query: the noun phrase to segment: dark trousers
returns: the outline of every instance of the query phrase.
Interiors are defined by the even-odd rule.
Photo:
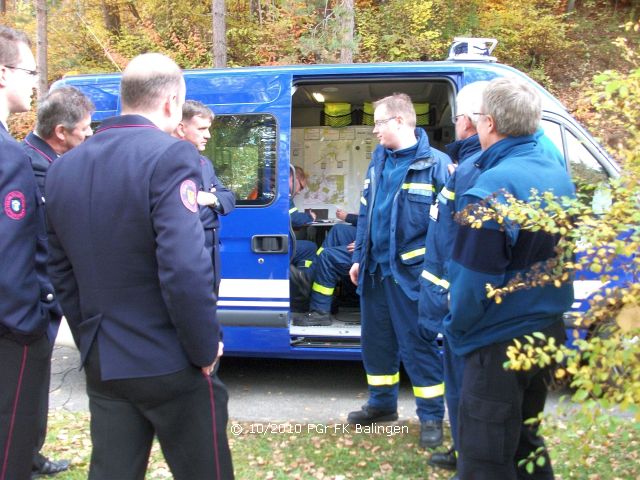
[[[23,480],[30,479],[34,449],[38,440],[39,416],[43,386],[49,361],[50,343],[45,335],[29,345],[23,345],[5,336],[0,339],[0,480]]]
[[[546,461],[544,467],[537,467],[531,476],[522,468],[518,468],[517,463],[545,444],[538,434],[538,425],[525,425],[523,421],[536,417],[543,411],[547,394],[547,383],[550,373],[550,367],[542,369],[536,368],[526,371],[504,370],[503,363],[507,360],[506,351],[513,341],[484,346],[464,357],[464,369],[458,420],[458,476],[464,480],[554,479],[549,457],[545,453]],[[561,321],[542,331],[549,337],[553,337],[561,344],[565,338],[564,326]]]
[[[450,347],[445,335],[443,343],[444,382],[445,384],[445,399],[448,410],[453,447],[457,451],[458,440],[457,436],[458,428],[458,415],[459,403],[464,371],[464,358],[455,354]]]
[[[43,455],[40,452],[45,442],[46,438],[48,419],[49,395],[51,371],[51,360],[53,345],[50,345],[49,356],[49,360],[47,363],[44,380],[42,384],[41,397],[38,416],[38,437],[36,445],[33,452],[33,460],[32,465],[34,469],[40,469],[48,459]]]
[[[91,434],[93,446],[89,476],[90,480],[144,480],[154,433],[158,438],[165,458],[176,480],[225,480],[234,478],[231,458],[226,431],[228,416],[227,407],[228,397],[226,388],[216,376],[206,376],[198,368],[192,367],[167,375],[130,379],[102,381],[100,377],[99,360],[95,344],[85,366],[91,416]]]
[[[361,298],[362,324],[362,355],[369,386],[369,405],[382,410],[396,410],[398,394],[400,361],[402,361],[412,384],[417,407],[417,414],[421,422],[428,420],[442,420],[444,415],[444,389],[442,360],[436,340],[437,334],[421,327],[418,323],[417,303],[409,298],[398,284],[390,276],[382,279],[379,273],[371,274],[366,271]]]

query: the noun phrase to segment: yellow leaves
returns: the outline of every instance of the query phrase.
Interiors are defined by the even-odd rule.
[[[626,304],[621,310],[618,314],[616,318],[616,323],[620,328],[623,333],[628,333],[633,330],[640,329],[640,306],[636,304]]]

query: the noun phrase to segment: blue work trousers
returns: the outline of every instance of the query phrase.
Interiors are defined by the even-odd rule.
[[[357,228],[349,224],[335,224],[329,231],[322,245],[325,248],[340,246],[345,246],[355,241]]]
[[[295,253],[292,259],[292,264],[298,268],[309,268],[309,267],[315,259],[317,247],[315,243],[308,240],[296,240],[296,246]]]
[[[310,309],[321,312],[330,312],[334,291],[338,281],[342,278],[348,276],[352,263],[352,253],[348,251],[346,246],[324,248],[314,263],[314,283],[313,281],[310,302]]]
[[[417,406],[417,414],[421,422],[428,420],[442,420],[444,415],[444,400],[443,363],[436,340],[437,334],[419,326],[418,321],[418,304],[407,296],[392,277],[381,278],[379,270],[375,273],[360,272],[365,275],[361,300],[362,322],[361,338],[363,359],[369,387],[369,405],[382,410],[396,410],[399,384],[399,368],[401,360],[412,383]]]

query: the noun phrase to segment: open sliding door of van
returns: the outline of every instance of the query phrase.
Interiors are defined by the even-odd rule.
[[[201,71],[185,72],[188,99],[198,100],[211,108],[215,115],[211,131],[211,137],[204,155],[213,161],[216,173],[223,184],[235,193],[238,206],[228,217],[221,217],[220,241],[222,274],[218,304],[218,315],[224,330],[225,353],[233,355],[281,355],[289,350],[288,320],[289,304],[288,268],[289,264],[288,166],[291,101],[291,76],[287,74],[228,69],[224,71]]]

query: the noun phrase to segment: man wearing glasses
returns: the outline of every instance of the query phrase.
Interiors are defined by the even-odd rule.
[[[357,426],[396,420],[400,360],[404,365],[413,386],[421,428],[419,443],[421,447],[436,447],[442,443],[442,421],[444,413],[442,363],[436,342],[436,334],[418,326],[418,280],[423,262],[430,209],[448,177],[449,156],[430,147],[425,130],[416,129],[416,116],[411,99],[406,94],[393,94],[374,103],[374,131],[380,144],[374,151],[365,179],[350,277],[361,296],[362,328],[362,350],[369,391],[369,401],[358,411],[349,413],[348,422]]]
[[[45,258],[35,253],[42,247],[40,240],[46,236],[43,205],[28,158],[19,143],[14,140],[7,131],[8,114],[28,111],[37,76],[35,60],[30,49],[30,42],[24,33],[0,25],[0,233],[0,348],[0,462],[0,480],[25,479],[31,476],[32,458],[38,435],[38,413],[50,358],[50,344],[46,334],[55,303],[53,289],[47,278]]]
[[[553,284],[518,290],[504,297],[500,303],[487,298],[486,285],[502,287],[530,270],[534,264],[554,257],[558,238],[543,231],[523,230],[507,219],[502,226],[491,220],[476,229],[463,224],[457,228],[450,265],[450,313],[444,320],[446,338],[455,355],[465,356],[458,414],[458,478],[476,480],[529,478],[554,479],[549,456],[544,452],[545,463],[531,476],[517,462],[545,446],[536,424],[525,425],[526,419],[537,418],[544,408],[547,391],[546,383],[550,376],[550,366],[523,371],[505,370],[506,349],[514,340],[539,331],[563,344],[565,337],[562,315],[571,307],[573,299],[572,283],[568,281],[556,288]],[[554,196],[573,196],[574,189],[566,169],[555,155],[549,153],[538,133],[541,116],[541,99],[532,86],[516,78],[499,78],[490,82],[482,94],[482,107],[475,113],[482,154],[474,161],[480,172],[472,187],[456,200],[456,211],[490,198],[489,202],[505,202],[505,192],[519,200],[528,201],[534,188],[537,192],[553,191]]]

